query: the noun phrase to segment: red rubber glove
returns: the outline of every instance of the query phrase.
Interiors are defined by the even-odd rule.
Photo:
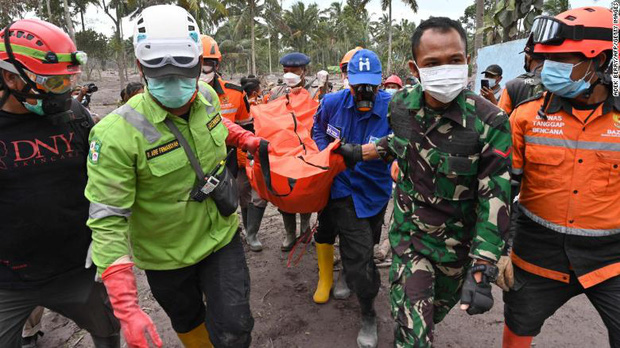
[[[154,343],[156,347],[162,347],[162,342],[150,317],[142,311],[138,303],[138,296],[135,277],[132,270],[133,263],[123,263],[108,267],[102,274],[102,278],[111,302],[115,316],[119,319],[125,340],[130,348],[148,348],[147,335],[150,336],[150,341]]]

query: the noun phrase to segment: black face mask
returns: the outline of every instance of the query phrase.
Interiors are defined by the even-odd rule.
[[[362,84],[353,86],[355,102],[358,111],[363,112],[367,112],[372,110],[376,96],[376,92],[377,86],[370,85],[366,84]]]

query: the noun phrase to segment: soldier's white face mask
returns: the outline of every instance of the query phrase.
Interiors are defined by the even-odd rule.
[[[449,64],[434,67],[424,68],[420,68],[416,66],[420,74],[421,85],[424,91],[428,92],[432,97],[443,103],[448,103],[455,99],[461,91],[465,89],[467,85],[468,65],[466,64],[455,65]]]
[[[283,74],[283,80],[288,87],[294,87],[300,84],[301,80],[301,76],[291,72],[290,72]]]

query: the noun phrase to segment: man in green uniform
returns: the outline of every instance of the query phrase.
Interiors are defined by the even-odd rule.
[[[217,347],[250,347],[253,322],[249,305],[249,275],[241,242],[237,233],[238,216],[229,211],[225,214],[215,194],[232,182],[231,175],[224,180],[227,143],[254,153],[261,140],[221,116],[218,95],[206,84],[197,85],[201,67],[202,49],[196,22],[184,9],[170,4],[146,8],[135,21],[134,48],[140,70],[146,81],[145,92],[135,96],[96,125],[91,132],[86,196],[91,202],[88,225],[93,231],[92,256],[109,294],[116,316],[120,321],[126,341],[130,347],[147,347],[147,336],[159,347],[162,343],[150,318],[139,308],[132,264],[144,269],[153,295],[170,318],[172,325],[185,347],[212,347],[210,338]],[[236,192],[231,192],[232,201],[236,202]],[[207,297],[207,307],[203,301],[203,296]]]
[[[413,74],[421,79],[421,84],[399,91],[391,101],[389,119],[393,134],[366,145],[345,144],[339,150],[347,162],[380,158],[390,163],[396,158],[400,169],[395,195],[394,218],[389,234],[394,256],[390,272],[391,289],[390,294],[392,314],[397,323],[395,334],[395,347],[431,347],[433,339],[433,326],[444,318],[452,307],[461,299],[461,308],[472,314],[484,313],[493,305],[490,283],[497,275],[496,264],[503,246],[502,235],[508,230],[509,222],[511,139],[508,118],[499,108],[465,88],[467,81],[466,35],[459,23],[444,17],[435,17],[421,23],[412,36],[413,61],[409,63]]]

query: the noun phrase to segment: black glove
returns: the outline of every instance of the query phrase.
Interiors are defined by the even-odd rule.
[[[494,302],[493,299],[491,287],[491,283],[497,279],[498,269],[495,265],[473,265],[468,271],[466,275],[462,289],[461,298],[461,303],[470,305],[466,312],[471,315],[480,314],[489,311],[492,307]],[[482,272],[482,279],[480,283],[477,283],[473,275],[473,273]]]
[[[348,169],[353,169],[358,162],[362,161],[362,146],[358,144],[342,143],[334,152],[339,154],[343,156],[346,165]]]

